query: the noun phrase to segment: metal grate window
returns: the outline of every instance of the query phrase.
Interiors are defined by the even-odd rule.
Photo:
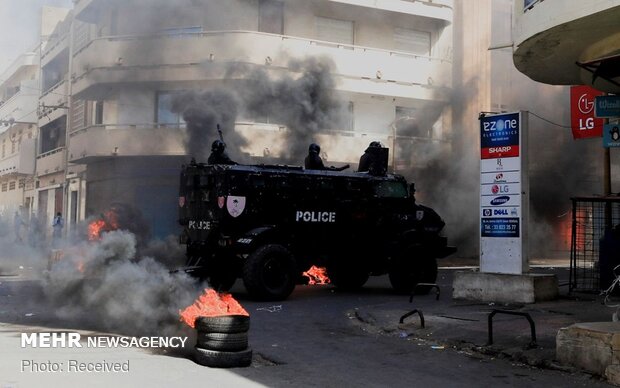
[[[598,292],[608,288],[614,278],[613,270],[616,265],[620,265],[620,197],[580,197],[582,198],[572,198],[573,205],[572,218],[570,280],[569,291]]]

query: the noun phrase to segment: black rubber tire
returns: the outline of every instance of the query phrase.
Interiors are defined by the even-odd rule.
[[[294,290],[299,273],[296,268],[295,261],[291,253],[284,246],[276,244],[269,244],[260,247],[247,257],[246,261],[243,267],[243,282],[250,296],[258,300],[271,301],[277,301],[286,299]]]
[[[204,349],[197,346],[195,348],[195,361],[199,364],[204,366],[222,368],[246,367],[251,364],[252,358],[252,350],[248,348],[244,350],[235,352],[230,352]]]
[[[244,350],[248,347],[248,337],[247,332],[237,333],[215,333],[198,331],[197,340],[197,346],[204,349],[213,350],[232,352]]]
[[[396,260],[389,272],[389,279],[393,288],[397,293],[404,294],[410,294],[415,291],[416,294],[424,295],[429,293],[432,287],[427,286],[415,287],[419,283],[435,283],[438,271],[436,259],[427,255],[423,254],[416,255],[414,249],[406,249]]]
[[[250,317],[243,315],[225,315],[227,316],[204,317],[198,317],[195,321],[195,327],[199,332],[220,333],[244,333],[248,331],[250,327]]]

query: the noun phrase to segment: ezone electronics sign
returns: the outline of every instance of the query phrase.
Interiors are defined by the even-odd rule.
[[[519,157],[519,113],[511,113],[486,117],[481,118],[481,159],[491,159],[513,157]]]

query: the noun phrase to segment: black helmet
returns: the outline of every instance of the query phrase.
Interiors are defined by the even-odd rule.
[[[369,152],[371,150],[376,148],[380,148],[382,147],[380,142],[376,141],[372,141],[369,145],[365,152]]]
[[[220,140],[215,140],[212,144],[211,151],[214,152],[223,152],[226,146],[225,143]]]
[[[311,153],[315,153],[319,154],[320,152],[320,146],[318,144],[314,143],[311,143],[309,147],[309,152]]]

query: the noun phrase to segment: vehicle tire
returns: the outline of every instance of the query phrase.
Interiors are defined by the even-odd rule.
[[[250,324],[250,317],[245,315],[227,315],[223,316],[206,317],[202,316],[195,319],[195,327],[198,332],[221,333],[245,333],[249,330]]]
[[[348,262],[346,263],[338,263],[328,267],[327,274],[330,279],[330,281],[336,288],[347,291],[354,291],[362,288],[369,278],[369,272],[365,267],[358,264]]]
[[[249,294],[255,299],[269,301],[284,300],[291,294],[295,287],[298,276],[294,258],[290,252],[284,246],[276,244],[269,244],[260,247],[248,256],[243,267],[243,282]]]
[[[245,350],[248,346],[248,337],[247,332],[235,333],[217,333],[198,331],[197,336],[197,346],[204,349],[224,351],[231,352]]]
[[[412,293],[415,289],[416,294],[428,294],[432,288],[427,286],[415,287],[418,283],[435,283],[437,276],[437,264],[436,259],[427,255],[418,255],[416,258],[415,250],[411,249],[406,249],[396,260],[389,272],[389,279],[393,288],[397,293],[408,294]]]
[[[195,361],[199,364],[205,366],[222,368],[245,367],[250,366],[252,359],[252,350],[248,348],[240,351],[232,352],[213,350],[206,349],[196,346]]]

